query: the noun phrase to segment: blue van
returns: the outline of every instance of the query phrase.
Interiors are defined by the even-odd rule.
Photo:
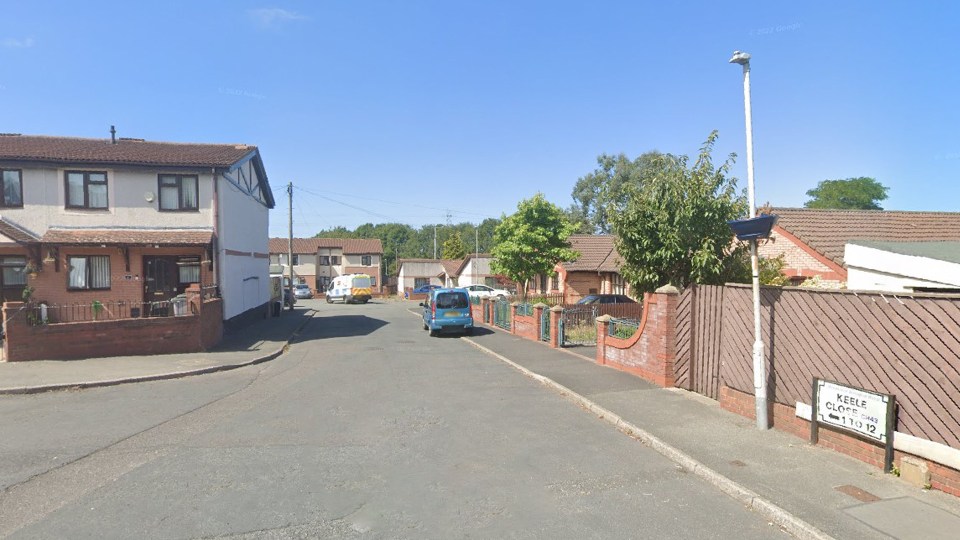
[[[427,300],[419,304],[423,309],[423,330],[429,330],[431,337],[441,333],[462,333],[469,336],[473,329],[473,320],[468,292],[465,288],[439,288],[430,291]]]

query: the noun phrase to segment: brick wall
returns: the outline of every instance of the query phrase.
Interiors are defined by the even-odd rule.
[[[812,250],[805,249],[801,242],[790,235],[774,228],[768,241],[758,243],[758,255],[765,258],[773,258],[783,255],[786,264],[782,271],[789,277],[807,277],[820,276],[825,281],[838,283],[846,280],[846,273],[843,269],[825,262],[813,254]]]
[[[513,333],[526,339],[537,341],[539,338],[537,322],[534,316],[524,316],[516,314],[516,307],[515,305],[511,307],[515,310],[512,315],[513,327]]]
[[[881,469],[884,465],[884,447],[821,425],[818,437],[818,445],[847,455]],[[899,468],[902,457],[908,456],[926,463],[931,475],[931,487],[960,497],[960,471],[955,470],[896,450],[894,456],[894,464]],[[796,416],[794,407],[778,403],[773,403],[770,418],[772,427],[809,441],[811,423],[805,419]],[[720,404],[721,408],[748,418],[755,419],[755,396],[721,385],[720,392]]]
[[[609,316],[605,315],[597,318],[598,332],[597,363],[610,366],[634,374],[661,386],[670,387],[675,386],[675,374],[674,365],[676,357],[675,319],[679,293],[674,287],[665,287],[645,296],[642,320],[638,329],[630,338],[622,339],[609,335],[608,327]]]
[[[99,321],[50,324],[36,326],[30,325],[22,314],[15,315],[23,304],[19,302],[7,302],[3,307],[5,338],[3,344],[5,361],[23,361],[45,359],[73,359],[133,355],[148,355],[196,352],[207,349],[219,342],[223,334],[222,299],[212,299],[203,302],[199,314],[190,309],[188,315],[176,317],[138,318]]]

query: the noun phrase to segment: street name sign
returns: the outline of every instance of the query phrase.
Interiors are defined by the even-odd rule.
[[[813,378],[813,407],[811,419],[811,442],[817,444],[819,424],[826,424],[881,443],[886,447],[885,471],[889,472],[892,467],[893,451],[892,439],[895,420],[895,399],[893,395],[879,393],[826,380]]]

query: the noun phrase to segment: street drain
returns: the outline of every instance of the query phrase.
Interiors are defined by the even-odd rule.
[[[875,502],[881,500],[880,498],[853,485],[843,485],[833,488],[836,490],[852,497],[862,502]]]

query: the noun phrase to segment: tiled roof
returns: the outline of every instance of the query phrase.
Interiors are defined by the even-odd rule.
[[[17,225],[4,219],[0,219],[0,234],[5,236],[18,243],[34,243],[39,241],[39,237],[21,228]]]
[[[779,216],[777,226],[801,240],[813,249],[839,265],[843,265],[843,255],[846,242],[854,240],[893,241],[951,241],[960,240],[960,212],[927,212],[872,210],[834,210],[795,208],[774,208],[771,212]]]
[[[293,254],[310,254],[315,253],[321,248],[341,248],[345,254],[382,254],[382,242],[378,239],[350,239],[328,238],[293,238]],[[289,238],[270,238],[268,248],[270,253],[287,253],[289,248]]]
[[[571,235],[568,239],[573,249],[580,253],[580,257],[574,261],[562,263],[563,268],[568,271],[619,272],[621,260],[615,246],[615,237],[611,235]]]
[[[0,160],[101,164],[132,164],[136,165],[226,167],[232,165],[258,148],[249,145],[154,142],[141,140],[119,139],[113,145],[110,139],[98,139],[44,136],[33,136],[0,134]]]
[[[452,277],[458,275],[457,271],[464,259],[446,259],[440,261],[443,271],[447,275]]]
[[[88,245],[109,244],[177,246],[184,245],[208,245],[212,240],[213,234],[212,230],[156,230],[134,229],[49,229],[43,236],[41,241],[46,244],[77,244]]]

